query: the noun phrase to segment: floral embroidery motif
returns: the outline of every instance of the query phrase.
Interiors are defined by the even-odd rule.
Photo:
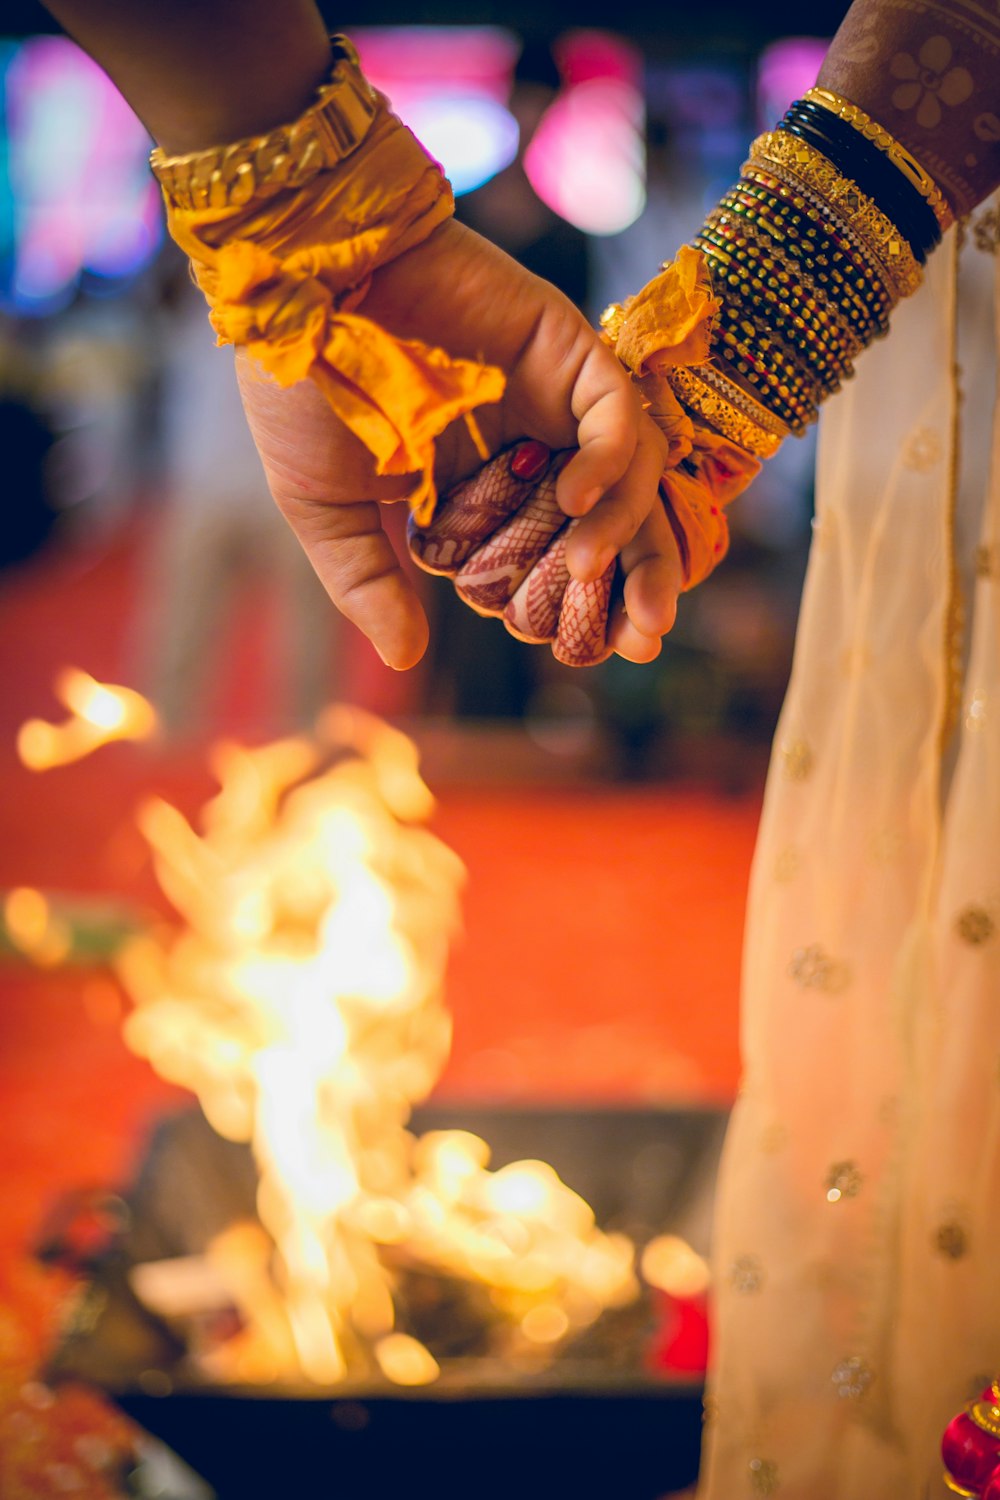
[[[983,907],[971,905],[962,910],[956,920],[956,929],[961,939],[972,946],[982,946],[995,935],[995,923],[990,913]]]
[[[942,457],[943,447],[940,435],[934,428],[923,426],[912,432],[903,452],[903,465],[914,472],[927,472],[934,468]]]
[[[942,105],[953,107],[966,101],[973,92],[974,80],[965,67],[950,67],[954,49],[946,36],[938,35],[930,38],[923,44],[916,59],[908,52],[896,53],[890,64],[891,76],[901,81],[891,96],[894,107],[903,112],[916,107],[916,123],[924,129],[933,130],[942,122]]]
[[[751,1488],[754,1494],[765,1497],[773,1496],[777,1491],[780,1483],[778,1467],[773,1461],[755,1457],[749,1461],[748,1467],[750,1475]]]
[[[992,205],[976,219],[972,227],[973,236],[976,247],[985,253],[996,254],[1000,248],[1000,208]]]
[[[975,550],[975,573],[978,578],[990,578],[996,570],[994,548],[989,544],[979,544]],[[998,232],[1000,232],[1000,221],[998,221]]]
[[[837,1394],[841,1399],[860,1400],[866,1394],[874,1378],[874,1374],[865,1360],[858,1356],[851,1356],[838,1363],[833,1372],[831,1378]]]
[[[856,1197],[861,1189],[863,1178],[855,1162],[850,1160],[834,1163],[830,1168],[824,1182],[828,1202],[834,1203],[846,1198]]]
[[[761,1288],[764,1278],[763,1266],[756,1256],[748,1254],[737,1256],[730,1268],[729,1275],[730,1282],[736,1292],[742,1295],[755,1293]]]
[[[811,944],[797,950],[794,954],[789,967],[790,976],[803,988],[823,990],[828,993],[838,993],[847,987],[850,975],[847,966],[828,955],[819,944]]]
[[[948,1259],[957,1260],[964,1256],[968,1249],[968,1238],[965,1228],[955,1219],[943,1223],[934,1231],[933,1244],[937,1252]]]
[[[813,753],[808,743],[802,739],[785,743],[781,749],[782,762],[785,776],[792,781],[799,782],[805,780],[812,771],[814,763]]]

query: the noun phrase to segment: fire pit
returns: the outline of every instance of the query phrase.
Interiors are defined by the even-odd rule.
[[[48,1229],[40,1253],[84,1272],[83,1291],[50,1363],[49,1377],[95,1381],[230,1500],[299,1496],[561,1496],[650,1500],[689,1481],[696,1469],[706,1331],[704,1242],[722,1118],[719,1113],[495,1111],[421,1106],[439,1079],[451,1042],[444,974],[465,871],[426,825],[434,802],[418,771],[416,748],[399,732],[352,708],[331,707],[312,736],[212,752],[220,789],[194,825],[163,800],[150,799],[137,815],[177,921],[125,934],[113,962],[132,1003],[125,1040],[163,1076],[192,1090],[201,1108],[162,1125],[127,1195],[91,1199]],[[35,731],[38,763],[56,764],[149,723],[127,690],[73,678],[69,724]],[[28,909],[17,928],[22,949],[31,953],[52,925]]]
[[[283,1494],[341,1498],[433,1495],[438,1500],[518,1496],[650,1500],[690,1483],[697,1471],[701,1418],[700,1372],[669,1367],[670,1322],[683,1320],[691,1305],[646,1286],[636,1302],[609,1311],[547,1361],[491,1355],[473,1321],[477,1310],[453,1283],[413,1275],[405,1288],[405,1319],[435,1353],[441,1372],[433,1385],[407,1389],[380,1378],[350,1379],[328,1388],[307,1382],[220,1387],[192,1371],[183,1340],[135,1296],[130,1273],[138,1266],[190,1262],[230,1225],[251,1219],[258,1176],[249,1148],[220,1139],[197,1110],[165,1120],[152,1140],[135,1185],[124,1197],[115,1242],[96,1257],[76,1314],[49,1363],[49,1379],[80,1377],[102,1385],[126,1413],[172,1449],[213,1486],[220,1500],[271,1500]],[[424,1107],[412,1121],[420,1133],[472,1128],[490,1141],[498,1168],[535,1150],[587,1196],[603,1225],[628,1232],[640,1245],[667,1228],[699,1244],[704,1240],[724,1115],[713,1111],[552,1111]]]

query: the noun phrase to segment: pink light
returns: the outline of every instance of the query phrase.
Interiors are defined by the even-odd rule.
[[[155,250],[161,236],[158,192],[145,164],[150,142],[145,130],[104,73],[72,43],[60,36],[31,39],[17,51],[5,75],[10,179],[14,197],[16,258],[13,281],[15,299],[41,304],[69,292],[84,267],[100,275],[126,275],[138,270]]]
[[[769,46],[761,54],[758,65],[758,116],[760,123],[770,129],[794,100],[801,97],[815,82],[829,45],[828,40],[812,37],[786,38]]]
[[[643,106],[640,94],[629,84],[613,77],[590,78],[559,96],[545,113],[524,155],[524,169],[534,190],[552,210],[588,234],[608,235],[620,232],[638,217],[645,204],[642,128]]]

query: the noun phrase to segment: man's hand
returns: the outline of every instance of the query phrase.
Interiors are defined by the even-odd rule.
[[[652,659],[673,620],[680,577],[676,545],[657,493],[667,445],[644,413],[626,372],[568,300],[475,233],[450,220],[422,244],[377,272],[359,312],[399,336],[446,348],[448,353],[500,366],[509,379],[500,404],[479,409],[476,420],[492,453],[526,435],[555,448],[579,448],[559,477],[557,500],[567,515],[586,517],[573,533],[566,559],[572,575],[583,581],[598,577],[618,553],[625,571],[627,616],[614,625],[613,645],[621,654],[638,661]],[[427,643],[427,621],[418,598],[381,526],[380,503],[404,499],[412,485],[407,479],[377,479],[370,453],[336,418],[310,381],[282,390],[241,355],[237,364],[244,405],[275,500],[298,537],[335,605],[367,635],[388,665],[406,669],[421,658]],[[442,491],[476,469],[482,462],[462,421],[445,431],[438,443],[436,478]]]

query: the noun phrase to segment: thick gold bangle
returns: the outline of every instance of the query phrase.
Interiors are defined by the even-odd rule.
[[[171,158],[155,147],[149,160],[154,174],[174,204],[183,210],[240,207],[254,198],[269,197],[282,190],[298,188],[324,170],[337,166],[362,142],[383,103],[361,73],[357,52],[346,37],[332,37],[335,59],[329,80],[321,86],[313,103],[294,122],[277,127],[266,134]]]
[[[767,460],[779,449],[781,439],[773,433],[765,431],[724,398],[693,378],[693,372],[685,367],[675,367],[665,372],[667,381],[680,401],[692,411],[700,416],[723,435],[756,457]]]
[[[816,86],[808,90],[803,98],[826,109],[845,121],[883,152],[927,202],[944,233],[954,221],[954,214],[931,175],[902,144],[858,106],[831,90]]]
[[[806,142],[786,132],[776,131],[761,135],[751,146],[750,165],[774,163],[791,173],[808,187],[815,189],[830,206],[858,235],[878,264],[884,267],[897,300],[915,292],[922,280],[922,273],[910,246],[894,224],[852,180],[846,177],[820,152]]]
[[[779,443],[790,435],[790,430],[784,422],[754,398],[749,392],[734,382],[721,370],[712,363],[689,368],[689,374],[700,384],[712,389],[731,406],[742,412],[755,425],[776,438]]]

